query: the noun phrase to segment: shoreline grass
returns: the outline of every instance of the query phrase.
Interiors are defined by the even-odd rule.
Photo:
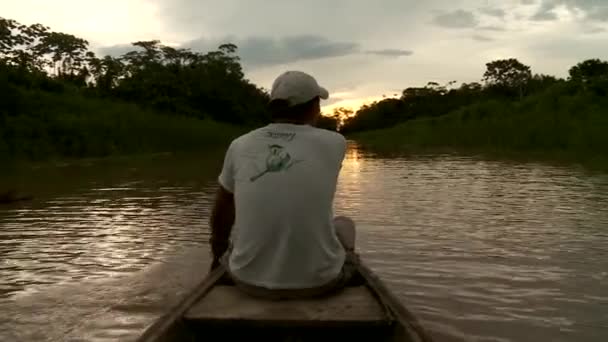
[[[170,153],[190,151],[199,151],[226,145],[230,140],[243,132],[244,128],[213,121],[175,115],[169,115],[146,110],[134,104],[80,96],[67,96],[37,91],[22,90],[20,98],[28,100],[20,106],[22,110],[16,115],[3,116],[3,124],[0,128],[0,160],[8,161],[27,160],[62,160],[153,153]]]
[[[415,119],[390,128],[353,134],[348,136],[365,148],[391,153],[434,153],[447,151],[470,155],[475,154],[501,158],[578,164],[595,169],[608,170],[608,98],[583,94],[568,95],[560,87],[520,102],[487,101],[469,106],[437,118]]]

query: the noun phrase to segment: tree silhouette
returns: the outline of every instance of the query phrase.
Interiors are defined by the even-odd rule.
[[[577,64],[577,65],[572,67],[569,71],[570,79],[577,82],[587,83],[594,80],[608,79],[608,62],[597,59],[590,59]]]
[[[0,93],[4,94],[0,106],[0,149],[2,149],[2,133],[9,137],[13,132],[2,128],[9,126],[6,118],[34,112],[28,101],[36,91],[36,98],[44,98],[48,92],[62,95],[68,104],[72,98],[101,98],[105,101],[129,102],[150,112],[167,114],[172,119],[181,116],[209,119],[250,127],[269,122],[271,117],[266,109],[269,99],[268,90],[257,86],[246,79],[236,45],[228,42],[210,51],[202,52],[166,45],[158,40],[145,40],[133,42],[130,50],[120,56],[98,56],[90,50],[86,40],[66,33],[56,32],[41,24],[23,25],[14,20],[0,18]],[[399,94],[363,106],[355,112],[345,108],[338,108],[320,120],[317,126],[334,130],[339,129],[346,134],[354,132],[386,128],[411,120],[422,118],[434,119],[449,113],[463,111],[462,118],[474,117],[467,108],[482,103],[493,102],[505,104],[556,88],[573,96],[583,92],[591,96],[605,96],[608,91],[608,62],[597,59],[587,60],[571,67],[569,80],[564,80],[548,75],[533,75],[530,67],[523,64],[515,58],[487,62],[481,82],[464,83],[456,87],[456,80],[443,84],[432,80],[421,86],[409,86]],[[38,113],[27,119],[27,125],[44,125]],[[476,111],[477,115],[486,115],[484,111]]]
[[[483,79],[488,85],[498,87],[505,89],[517,89],[519,94],[520,100],[524,95],[524,88],[528,81],[531,79],[532,75],[530,67],[523,64],[516,59],[512,58],[510,59],[506,59],[494,61],[486,64],[487,69],[484,75]]]

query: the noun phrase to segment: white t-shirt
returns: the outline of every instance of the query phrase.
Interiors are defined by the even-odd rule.
[[[343,136],[337,133],[307,125],[275,123],[257,129],[234,140],[227,151],[219,181],[224,188],[235,195],[235,223],[232,230],[231,240],[233,248],[228,260],[229,271],[242,282],[271,289],[311,288],[326,284],[338,275],[344,262],[345,252],[338,239],[333,226],[333,201],[339,175],[346,148],[346,142]]]

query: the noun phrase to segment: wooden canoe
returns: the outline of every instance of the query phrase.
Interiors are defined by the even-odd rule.
[[[432,340],[415,318],[388,289],[374,273],[361,262],[358,263],[358,272],[361,280],[360,285],[348,286],[339,292],[321,298],[273,301],[250,297],[239,290],[232,284],[222,281],[227,276],[225,269],[220,267],[212,272],[190,293],[177,305],[146,329],[144,333],[139,337],[138,342],[207,341],[252,341],[255,335],[265,341],[349,341],[398,341],[431,342]]]

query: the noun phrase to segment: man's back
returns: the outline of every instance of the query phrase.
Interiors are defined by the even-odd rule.
[[[336,236],[333,225],[333,201],[338,177],[345,150],[345,140],[340,134],[306,125],[275,123],[251,132],[235,140],[229,148],[219,180],[223,187],[234,194],[235,212],[235,221],[232,232],[232,249],[229,259],[229,269],[233,276],[242,282],[271,289],[309,288],[323,285],[331,281],[339,274],[344,261],[344,250]]]

